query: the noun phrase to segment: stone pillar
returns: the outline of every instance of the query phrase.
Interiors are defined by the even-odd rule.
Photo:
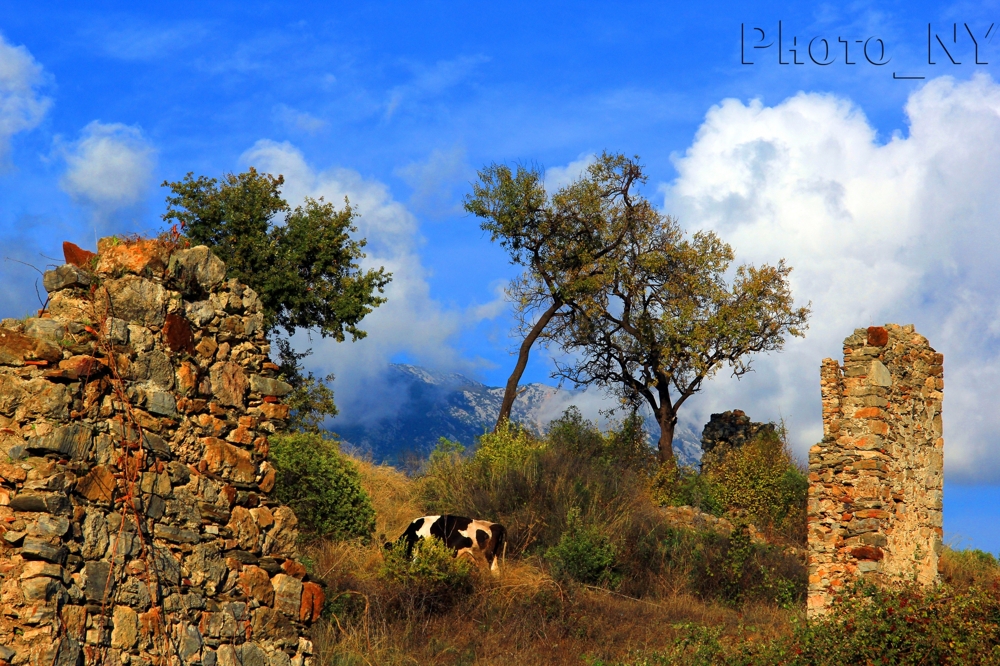
[[[35,318],[0,321],[0,665],[104,666],[114,664],[167,664],[307,666],[314,661],[307,628],[323,606],[323,591],[297,559],[296,516],[269,496],[277,471],[268,461],[268,436],[284,428],[290,410],[280,399],[291,391],[270,359],[261,303],[254,291],[225,276],[225,265],[205,247],[184,248],[165,241],[101,239],[98,255],[67,246],[67,264],[44,274],[49,306]]]
[[[823,441],[811,448],[809,455],[808,555],[809,559],[808,613],[811,617],[825,612],[835,595],[860,577],[883,582],[913,580],[926,585],[937,581],[942,529],[943,451],[941,410],[943,397],[943,359],[912,326],[889,325],[857,330],[844,341],[844,366],[825,358],[821,367]]]

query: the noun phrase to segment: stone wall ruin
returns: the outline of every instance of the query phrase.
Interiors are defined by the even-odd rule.
[[[808,558],[808,614],[813,617],[825,611],[837,593],[860,577],[877,581],[914,580],[925,585],[938,581],[938,559],[942,540],[943,460],[942,414],[943,384],[943,359],[912,326],[888,325],[857,330],[843,342],[844,364],[826,358],[821,365],[823,440],[809,451]]]
[[[38,317],[0,322],[0,666],[28,664],[43,666],[117,665],[296,666],[312,663],[307,627],[323,608],[323,591],[296,558],[296,519],[291,510],[268,499],[276,473],[267,461],[268,438],[290,413],[280,400],[291,388],[276,378],[278,367],[269,361],[260,300],[252,290],[225,276],[225,265],[205,247],[183,248],[169,242],[101,240],[96,255],[66,244],[67,264],[44,275],[49,301]]]

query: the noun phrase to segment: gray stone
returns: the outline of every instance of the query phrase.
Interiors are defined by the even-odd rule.
[[[298,643],[298,632],[288,617],[283,614],[265,606],[261,606],[251,612],[251,623],[254,635],[268,640],[277,642],[287,647],[296,648]]]
[[[892,378],[890,373],[886,366],[876,359],[872,360],[868,374],[868,383],[873,386],[888,387],[892,385]]]
[[[292,386],[282,381],[257,375],[250,375],[250,387],[252,391],[269,396],[284,396],[291,392]]]
[[[106,321],[104,333],[107,335],[112,343],[118,345],[123,345],[128,344],[129,334],[128,322],[122,319],[115,317],[109,317]]]
[[[145,611],[150,607],[151,603],[149,591],[149,587],[146,582],[133,577],[128,577],[117,590],[116,595],[117,601],[139,611]]]
[[[151,280],[133,275],[127,275],[119,279],[109,280],[105,283],[110,299],[111,314],[116,318],[146,326],[162,326],[165,320],[168,294],[163,286]]]
[[[25,536],[26,532],[22,531],[9,530],[4,533],[4,540],[9,544],[14,546],[18,545]]]
[[[87,426],[76,424],[54,428],[50,434],[40,437],[29,437],[25,446],[30,450],[57,453],[75,460],[86,460],[92,444],[92,429]]]
[[[149,493],[158,495],[162,497],[166,497],[170,495],[172,489],[169,476],[165,473],[145,472],[141,475],[140,488],[143,493]]]
[[[65,337],[66,333],[66,326],[58,320],[47,318],[30,318],[25,322],[24,331],[26,335],[53,343],[57,343]]]
[[[166,506],[164,499],[157,495],[144,495],[141,501],[145,515],[154,520],[158,520],[164,515]]]
[[[263,329],[263,313],[256,313],[258,314],[253,314],[246,317],[244,323],[244,332],[247,337],[252,337],[259,331]]]
[[[256,566],[258,563],[258,557],[252,553],[244,550],[229,550],[224,553],[224,557],[235,559],[242,564]]]
[[[144,442],[147,448],[151,450],[161,459],[169,459],[173,457],[169,444],[161,437],[144,429],[143,434]],[[188,469],[184,465],[184,470]]]
[[[122,532],[118,532],[117,528],[112,529],[109,525],[110,542],[110,546],[107,552],[107,557],[113,558],[117,561],[121,561],[120,558],[129,558],[137,556],[142,552],[142,545],[139,539],[135,533],[131,530],[135,528],[131,524]]]
[[[171,482],[176,485],[186,485],[190,480],[190,470],[184,463],[177,461],[171,461],[167,466]]]
[[[150,413],[177,419],[179,415],[176,408],[176,401],[172,393],[156,391],[148,394],[146,408]]]
[[[88,287],[91,283],[91,277],[88,272],[72,264],[66,264],[53,270],[45,271],[43,275],[43,286],[49,293],[72,287]]]
[[[207,519],[219,524],[225,524],[229,522],[231,516],[231,512],[214,504],[206,502],[199,502],[198,507],[202,518]]]
[[[147,327],[136,325],[128,325],[130,346],[137,352],[148,352],[153,346],[155,342],[154,334]]]
[[[269,662],[268,666],[291,666],[291,659],[288,655],[281,651],[274,651],[269,654]]]
[[[27,527],[27,533],[33,536],[46,537],[62,537],[69,530],[70,522],[67,518],[61,516],[43,515]]]
[[[33,603],[46,603],[57,597],[62,590],[62,586],[59,581],[48,577],[38,576],[40,577],[30,578],[21,582],[21,590],[26,602]]]
[[[81,550],[81,556],[86,560],[93,560],[100,559],[107,551],[109,544],[109,535],[107,523],[102,513],[96,510],[88,510],[85,516],[82,527],[83,543]]]
[[[215,309],[213,304],[209,301],[199,301],[186,304],[185,310],[188,319],[198,326],[204,326],[210,323],[215,316]]]
[[[183,543],[192,544],[197,543],[200,539],[200,535],[195,532],[181,529],[174,526],[157,523],[154,528],[154,536],[175,543]]]
[[[225,264],[205,246],[197,246],[192,248],[175,252],[170,257],[167,269],[168,278],[180,287],[189,292],[200,290],[206,292],[212,291],[225,279]]]
[[[15,650],[13,648],[6,646],[0,646],[0,659],[7,661],[11,661],[16,654]]]
[[[62,636],[57,639],[49,646],[43,647],[39,655],[37,663],[47,666],[83,666],[83,653],[80,645],[78,641],[67,636]]]
[[[59,564],[62,564],[65,559],[67,552],[66,547],[52,545],[47,540],[33,537],[25,537],[22,547],[22,555],[29,559],[40,559]]]
[[[85,563],[83,570],[83,591],[86,598],[90,601],[99,603],[103,602],[108,579],[111,569],[110,563],[105,561],[91,561]]]
[[[174,385],[174,369],[168,356],[160,351],[151,351],[138,355],[131,368],[131,375],[137,380],[151,382],[158,387],[165,390],[171,390]]]
[[[185,662],[190,662],[194,660],[202,646],[202,642],[201,635],[196,626],[186,623],[178,627],[178,656]]]
[[[277,574],[271,580],[275,595],[274,604],[275,609],[289,616],[297,619],[299,615],[302,592],[302,581],[292,576],[284,574]]]
[[[256,645],[252,643],[245,643],[238,646],[226,645],[220,646],[217,652],[219,666],[268,666],[268,660],[266,654]]]
[[[213,596],[220,587],[228,572],[228,568],[221,557],[218,543],[210,542],[200,544],[195,546],[191,555],[187,559],[187,565],[191,572],[190,577],[193,585],[202,587],[209,596]]]
[[[154,561],[161,581],[175,585],[180,584],[180,563],[176,557],[165,547],[153,545],[153,549]]]

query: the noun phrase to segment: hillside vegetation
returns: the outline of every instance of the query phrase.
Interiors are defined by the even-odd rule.
[[[638,422],[628,421],[604,433],[571,409],[540,439],[511,426],[483,436],[473,453],[444,439],[416,475],[343,455],[331,442],[315,448],[308,462],[296,457],[296,465],[318,465],[329,474],[331,494],[350,493],[350,502],[298,496],[299,507],[328,507],[306,540],[312,572],[328,586],[324,620],[313,627],[317,653],[321,664],[569,664],[637,666],[676,664],[996,664],[1000,656],[1000,569],[991,555],[977,551],[945,551],[942,558],[943,585],[937,589],[851,589],[828,619],[806,623],[804,613],[805,567],[803,561],[805,482],[777,431],[766,432],[736,450],[715,450],[701,471],[663,472],[650,452]],[[380,544],[396,538],[415,517],[439,512],[484,517],[506,524],[510,535],[500,576],[473,569],[436,543],[423,545],[412,562],[399,551],[385,552]],[[682,502],[725,519],[682,523],[666,505]],[[353,532],[373,508],[375,533],[357,538],[342,538]],[[325,456],[337,456],[336,464],[322,462]],[[347,480],[332,480],[340,469]]]

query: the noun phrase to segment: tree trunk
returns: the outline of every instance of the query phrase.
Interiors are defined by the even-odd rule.
[[[539,318],[521,344],[516,365],[506,385],[505,392],[494,432],[499,428],[504,421],[509,420],[514,401],[517,395],[517,389],[519,381],[527,365],[530,349],[548,323],[563,304],[562,300],[556,299],[551,305]]]
[[[660,428],[660,436],[658,442],[658,452],[660,464],[664,464],[668,463],[676,465],[672,444],[674,429],[677,421],[676,414],[665,406],[661,406],[656,412],[657,421]]]

